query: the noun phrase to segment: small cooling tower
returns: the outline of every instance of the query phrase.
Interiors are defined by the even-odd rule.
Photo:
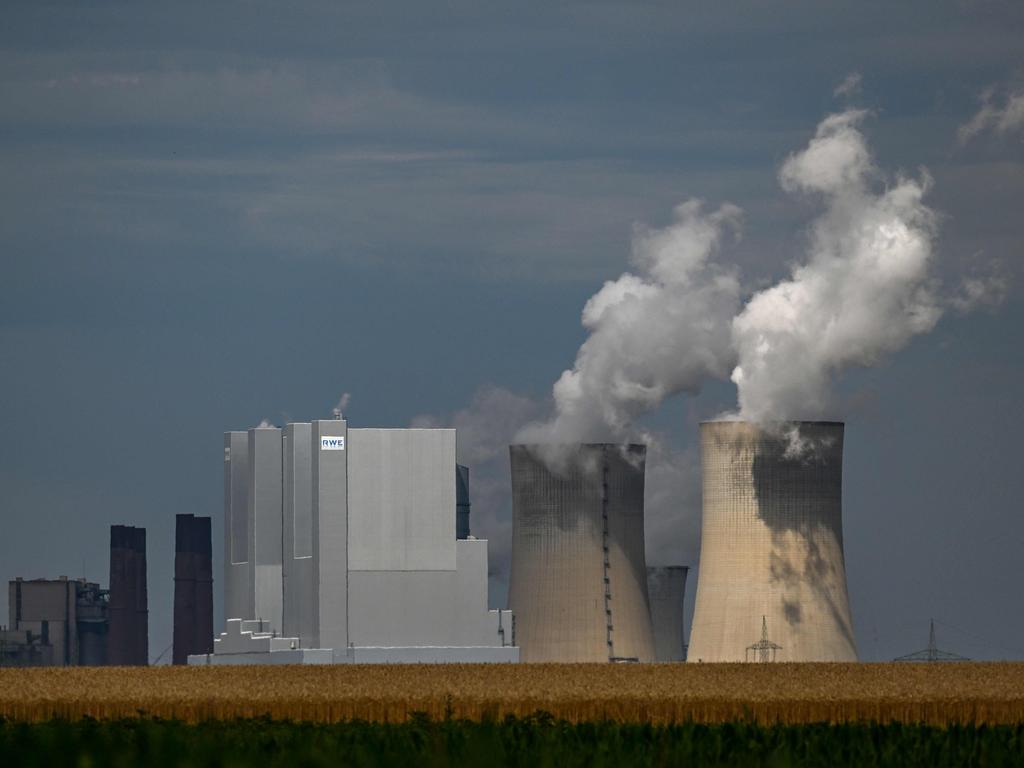
[[[515,618],[515,641],[520,647],[520,660],[526,662],[550,662],[653,661],[655,654],[649,613],[644,545],[644,488],[645,446],[637,445],[576,444],[553,446],[510,445],[513,504],[513,542],[508,604]]]
[[[703,479],[703,521],[699,577],[688,659],[693,662],[744,661],[766,631],[767,642],[778,646],[774,657],[778,661],[853,661],[857,659],[848,601],[843,549],[841,499],[844,424],[835,422],[791,422],[760,425],[733,420],[701,424]]]
[[[661,566],[647,568],[648,593],[655,647],[655,661],[660,662],[678,662],[685,661],[686,655],[683,610],[688,566]]]

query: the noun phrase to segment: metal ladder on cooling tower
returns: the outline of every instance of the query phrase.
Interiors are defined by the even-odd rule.
[[[608,465],[606,455],[607,447],[602,447],[602,538],[603,560],[604,602],[606,620],[606,636],[609,661],[615,661],[612,612],[612,597],[610,583],[610,540],[608,506]]]

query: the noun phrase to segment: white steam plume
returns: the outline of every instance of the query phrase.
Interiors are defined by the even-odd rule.
[[[826,117],[807,148],[789,157],[780,170],[779,179],[784,190],[820,196],[826,209],[811,227],[809,249],[805,262],[793,266],[790,278],[754,295],[733,324],[733,337],[740,362],[731,375],[737,386],[741,418],[755,421],[819,418],[830,414],[832,377],[849,366],[872,366],[885,354],[902,348],[913,336],[932,330],[943,310],[930,273],[936,215],[921,201],[932,180],[924,171],[919,179],[898,177],[890,187],[874,192],[873,183],[881,180],[858,126],[865,112],[852,110]]]
[[[332,410],[332,415],[337,419],[342,419],[345,411],[346,411],[351,400],[351,394],[348,392],[344,392],[335,406]]]
[[[573,368],[564,372],[553,387],[555,413],[549,420],[528,425],[516,435],[516,441],[531,443],[576,442],[627,439],[634,434],[636,418],[655,409],[667,397],[680,392],[697,393],[708,376],[725,377],[735,361],[730,342],[730,323],[737,310],[740,290],[735,272],[718,267],[710,260],[718,249],[726,228],[737,228],[741,210],[728,203],[707,214],[698,200],[690,200],[675,208],[675,222],[661,230],[638,227],[634,234],[632,261],[637,271],[607,282],[584,306],[581,322],[591,333],[579,350]]]

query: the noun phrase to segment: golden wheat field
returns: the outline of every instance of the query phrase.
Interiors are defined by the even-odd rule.
[[[529,715],[541,710],[572,722],[592,720],[663,723],[689,721],[712,723],[740,720],[789,723],[870,721],[940,724],[955,723],[999,724],[1024,722],[1024,663],[890,664],[779,664],[759,665],[425,665],[298,667],[201,667],[0,669],[0,716],[16,720],[38,721],[53,718],[154,716],[194,722],[212,718],[262,717],[329,722],[357,719],[392,722],[405,721],[417,711],[437,720],[448,716],[474,720]]]

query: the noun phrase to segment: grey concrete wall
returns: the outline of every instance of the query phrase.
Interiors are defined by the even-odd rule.
[[[331,648],[343,658],[349,643],[348,600],[348,435],[347,424],[343,419],[314,421],[311,427],[313,536],[314,578],[315,594],[314,598],[316,635],[310,645],[319,648]]]
[[[457,541],[457,569],[449,571],[349,571],[349,598],[350,640],[356,647],[373,646],[499,646],[503,643],[498,630],[498,613],[487,608],[487,542],[483,540]]]
[[[234,431],[224,433],[224,529],[223,586],[225,619],[235,618],[250,619],[255,616],[255,590],[254,563],[250,557],[252,528],[249,523],[249,453],[247,432]]]
[[[75,582],[64,579],[54,580],[17,580],[9,582],[10,600],[11,629],[29,630],[36,636],[44,636],[44,621],[46,641],[52,648],[52,663],[57,666],[78,664],[77,608]]]
[[[455,465],[456,432],[450,429],[350,429],[348,433],[349,566],[352,571],[387,570],[399,571],[456,570],[455,525],[456,501],[454,469]]]
[[[249,520],[253,527],[250,554],[254,563],[255,617],[269,622],[273,632],[281,633],[283,622],[282,542],[282,433],[277,427],[260,427],[248,430],[249,450]]]
[[[374,647],[367,648],[357,647],[350,650],[349,662],[360,664],[394,664],[407,663],[430,664],[457,663],[463,664],[498,663],[515,663],[519,661],[519,649],[511,647]]]
[[[552,470],[540,456],[552,447],[510,446],[513,501],[513,542],[508,604],[516,619],[516,638],[524,662],[562,661],[567,662],[609,661],[613,657],[633,657],[647,662],[655,655],[647,599],[643,538],[644,447],[631,445],[625,458],[617,445],[568,445],[559,448],[560,463]],[[608,547],[607,568],[604,553],[606,539]]]
[[[681,662],[685,660],[684,602],[688,566],[662,566],[660,567],[648,567],[648,592],[655,646],[655,661],[660,662]]]
[[[762,616],[766,617],[769,640],[783,646],[776,654],[777,661],[856,661],[856,652],[847,595],[842,533],[842,488],[843,424],[831,422],[799,422],[761,426],[743,422],[713,422],[701,424],[703,487],[703,519],[700,568],[688,661],[744,661],[746,648],[761,638]],[[798,429],[799,441],[792,440],[792,429]]]
[[[316,588],[314,582],[312,487],[312,429],[310,423],[292,423],[285,427],[283,437],[283,586],[284,590],[283,631],[284,636],[300,638],[300,647],[311,647],[316,634],[315,611]]]

